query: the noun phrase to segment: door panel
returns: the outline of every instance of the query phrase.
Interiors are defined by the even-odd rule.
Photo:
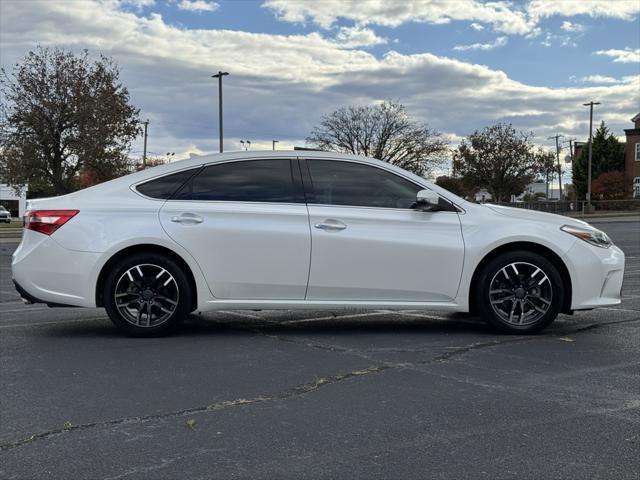
[[[451,301],[456,295],[462,269],[464,250],[458,214],[453,212],[426,212],[411,210],[315,205],[308,205],[313,244],[307,299],[314,300],[442,301]],[[344,225],[345,229],[316,228],[316,225]]]
[[[310,257],[310,235],[307,209],[304,204],[286,204],[178,201],[168,201],[160,212],[161,224],[169,236],[191,253],[199,264],[215,297],[223,299],[304,299],[307,282]]]

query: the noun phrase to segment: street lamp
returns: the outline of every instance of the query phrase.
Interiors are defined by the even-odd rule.
[[[595,102],[591,101],[591,102],[583,104],[583,106],[590,106],[590,117],[589,138],[588,161],[588,172],[587,191],[586,198],[588,206],[589,214],[591,211],[591,188],[592,166],[592,137],[593,115],[593,105],[600,105],[600,102]]]
[[[245,151],[246,151],[250,148],[251,142],[250,140],[240,140],[240,142]]]
[[[219,88],[219,150],[222,154],[223,150],[223,112],[222,89],[222,77],[230,74],[226,72],[219,71],[218,73],[211,76],[213,78],[218,78]]]
[[[272,140],[272,150],[276,151],[275,150],[276,148],[275,149],[275,144],[279,142],[278,140]]]

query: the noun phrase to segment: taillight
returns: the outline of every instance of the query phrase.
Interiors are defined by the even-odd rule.
[[[80,210],[34,210],[32,211],[26,211],[24,218],[24,228],[38,232],[49,236],[77,214]]]

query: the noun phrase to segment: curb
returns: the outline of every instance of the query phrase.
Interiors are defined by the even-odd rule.
[[[20,239],[22,236],[22,228],[7,228],[5,229],[0,229],[0,238],[13,238]]]

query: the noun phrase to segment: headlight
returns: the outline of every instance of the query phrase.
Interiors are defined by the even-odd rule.
[[[607,235],[606,233],[596,229],[591,229],[565,225],[560,228],[563,231],[581,239],[595,246],[603,248],[608,248],[614,244]]]

